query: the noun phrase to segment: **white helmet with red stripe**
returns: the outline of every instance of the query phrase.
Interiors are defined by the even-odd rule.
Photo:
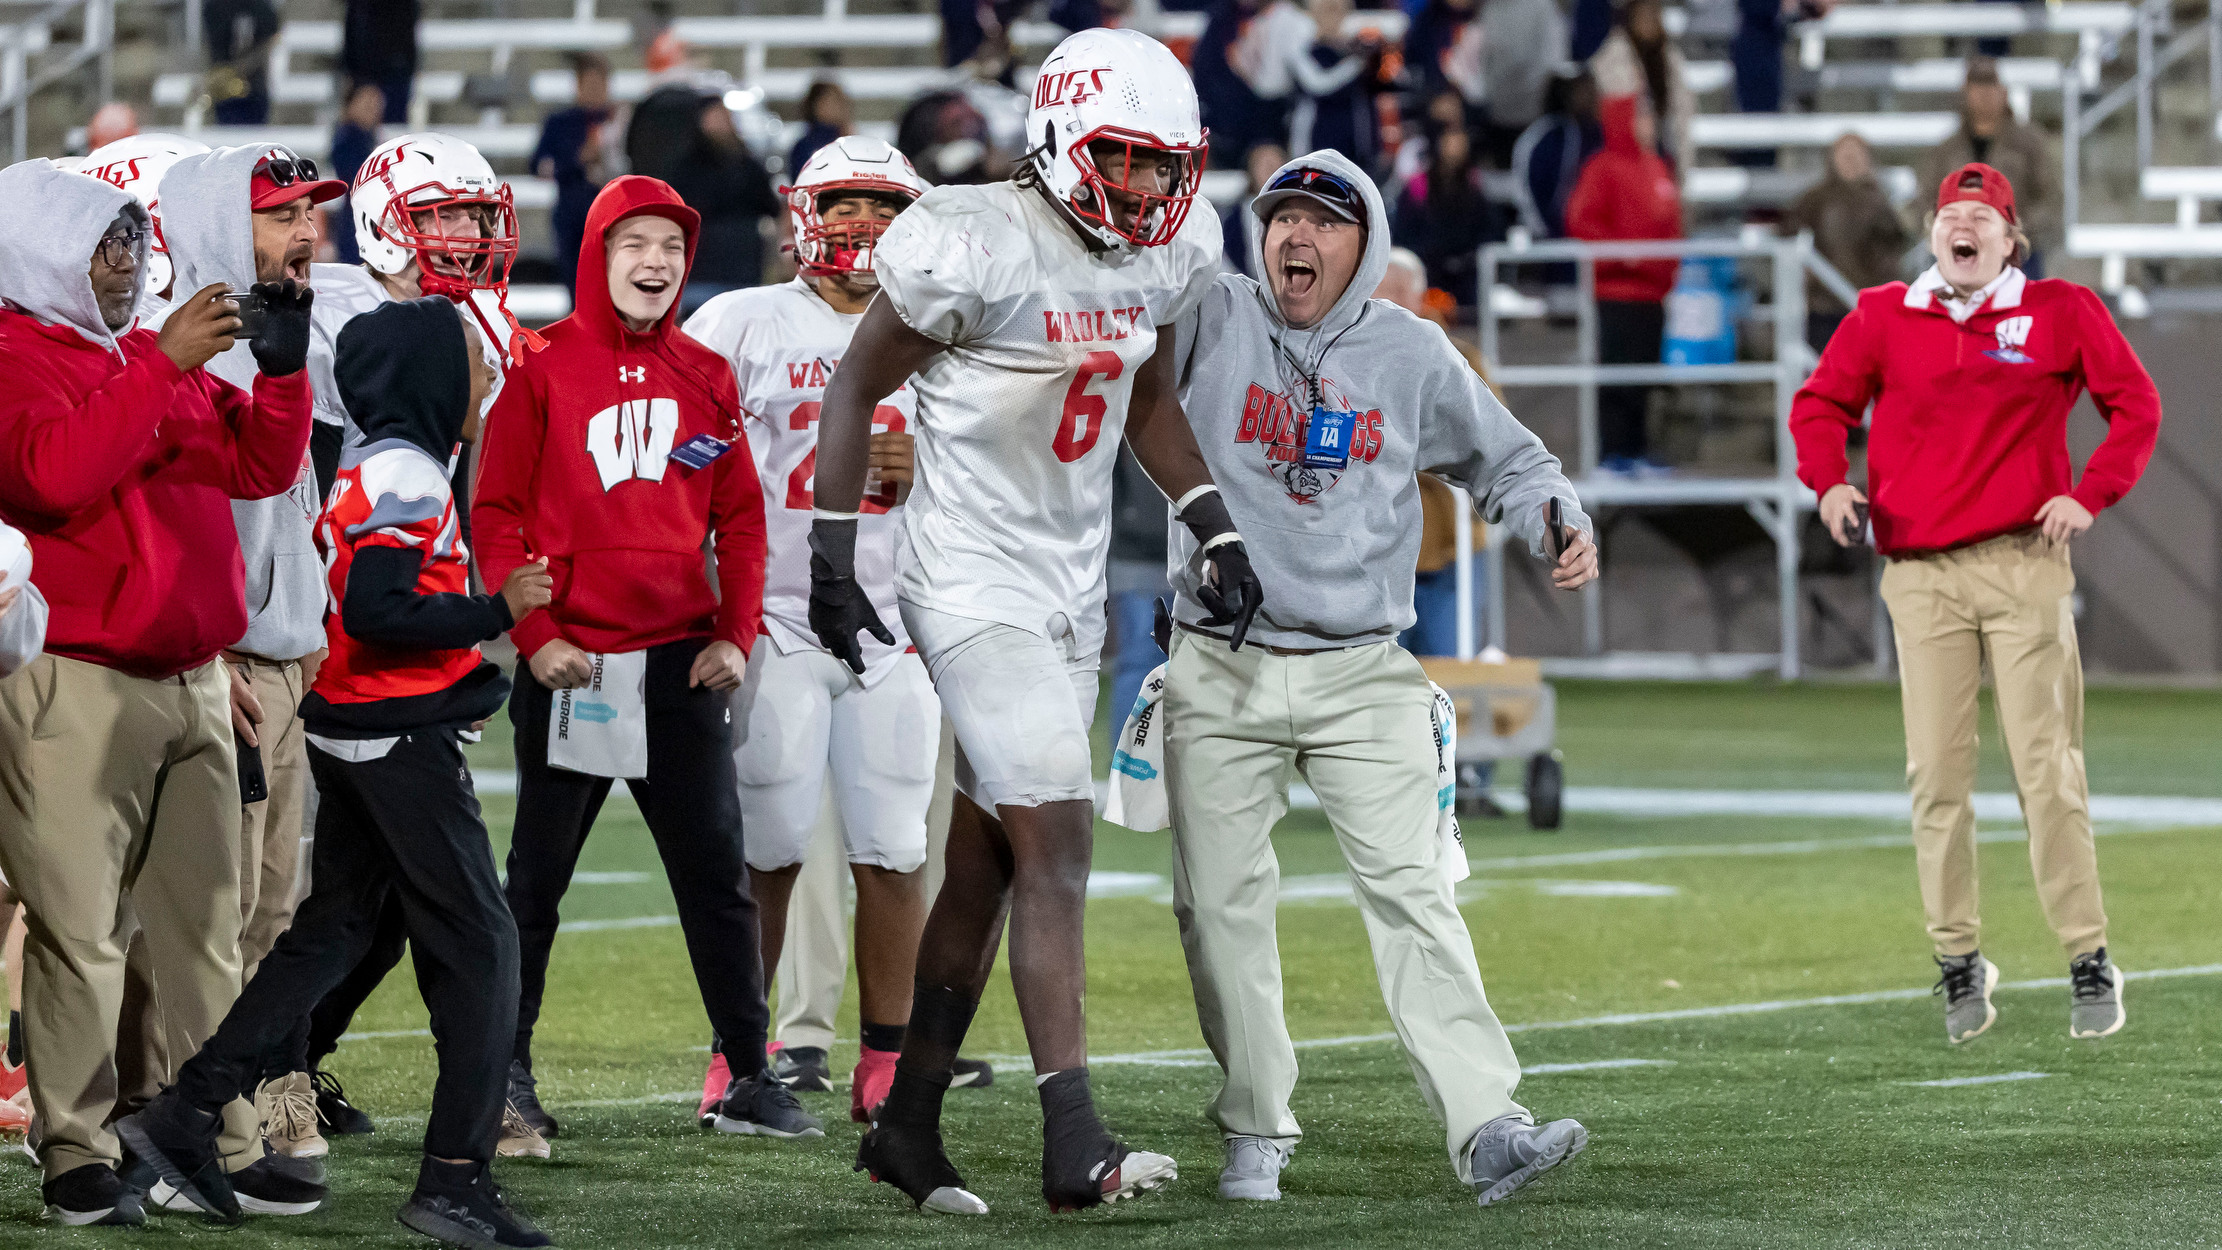
[[[94,150],[74,165],[77,172],[101,179],[134,196],[148,212],[152,222],[145,291],[157,296],[170,288],[174,275],[162,233],[159,185],[166,172],[182,157],[209,152],[207,145],[179,136],[157,133],[131,135]]]
[[[539,339],[521,328],[507,308],[508,281],[520,244],[512,191],[474,146],[450,135],[428,132],[403,135],[376,147],[356,175],[349,197],[357,245],[366,266],[390,276],[417,264],[419,290],[468,306],[498,341],[506,342],[514,331],[536,345]],[[490,323],[472,295],[479,291],[493,291],[508,327],[500,330]]]
[[[1095,28],[1074,33],[1057,46],[1038,71],[1026,125],[1027,158],[1042,184],[1082,229],[1111,248],[1160,246],[1174,239],[1197,192],[1205,161],[1206,135],[1190,74],[1164,44],[1131,29]],[[1161,163],[1140,158],[1150,150],[1170,156],[1170,177],[1160,182],[1142,172]],[[1107,140],[1124,146],[1124,156],[1099,163],[1090,146]],[[1140,204],[1131,225],[1122,227],[1111,193],[1128,205]]]
[[[839,137],[813,154],[802,166],[793,185],[785,189],[794,232],[794,252],[799,270],[808,277],[839,275],[870,278],[873,249],[888,222],[868,219],[827,222],[820,213],[826,199],[843,192],[879,195],[894,200],[899,212],[928,190],[908,159],[885,141],[852,135]]]

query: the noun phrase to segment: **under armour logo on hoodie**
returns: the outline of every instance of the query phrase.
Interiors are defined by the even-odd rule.
[[[668,397],[643,400],[628,400],[601,410],[588,420],[587,449],[594,460],[605,492],[625,480],[662,481],[680,419],[678,402]]]
[[[617,370],[620,383],[638,383],[645,381],[645,366],[636,366],[629,368],[620,364]]]

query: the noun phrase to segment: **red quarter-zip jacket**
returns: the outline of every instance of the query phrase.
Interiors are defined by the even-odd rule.
[[[73,329],[0,308],[0,357],[9,363],[9,382],[0,392],[0,517],[27,532],[36,564],[35,582],[50,603],[47,652],[146,678],[165,678],[200,667],[247,630],[244,567],[230,500],[270,498],[291,488],[304,462],[311,421],[307,373],[258,378],[252,396],[198,368],[185,374],[158,348],[152,331],[134,329],[115,338],[121,356]]]
[[[516,623],[511,638],[527,659],[558,636],[590,653],[622,653],[692,637],[714,637],[750,650],[759,630],[765,572],[765,525],[759,479],[741,426],[736,383],[728,362],[678,329],[678,299],[652,331],[637,334],[624,327],[610,298],[604,236],[623,219],[644,214],[666,217],[683,227],[691,267],[700,219],[667,184],[655,179],[628,175],[608,183],[591,206],[579,261],[576,311],[543,332],[548,345],[512,365],[480,439],[483,463],[473,497],[472,528],[486,586],[497,589],[514,567],[545,556],[554,579],[553,603]],[[699,434],[726,442],[730,449],[699,471],[670,458],[670,452]],[[718,586],[714,594],[705,571],[704,546],[714,533]]]
[[[2017,268],[1965,323],[1956,323],[1936,296],[1943,289],[1933,270],[1911,286],[1895,282],[1863,291],[1794,401],[1790,420],[1802,481],[1822,495],[1847,478],[1846,436],[1873,401],[1868,490],[1877,548],[1887,556],[1956,548],[2034,525],[2037,512],[2052,497],[2069,494],[2094,514],[2124,497],[2141,474],[2155,446],[2161,411],[2157,388],[2095,293],[2063,279],[2028,280]],[[2086,388],[2110,430],[2075,481],[2066,440],[2066,416]]]

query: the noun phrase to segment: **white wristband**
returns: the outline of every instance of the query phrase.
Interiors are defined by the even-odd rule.
[[[1174,504],[1175,515],[1186,511],[1190,504],[1206,493],[1216,492],[1219,488],[1213,483],[1208,482],[1193,488],[1178,499]]]
[[[855,521],[860,518],[861,512],[840,512],[818,507],[812,507],[813,520],[842,521]]]
[[[1242,541],[1241,535],[1234,531],[1228,531],[1214,537],[1202,544],[1199,552],[1207,554],[1216,547]]]

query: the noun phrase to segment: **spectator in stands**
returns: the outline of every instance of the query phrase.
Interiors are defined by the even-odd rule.
[[[378,131],[384,115],[384,92],[375,82],[355,82],[350,88],[340,120],[335,126],[331,146],[333,173],[338,180],[351,185],[357,173],[379,143]],[[361,258],[347,206],[343,201],[332,213],[338,225],[323,232],[331,242],[341,263],[359,265]]]
[[[269,122],[268,60],[280,25],[275,0],[205,0],[202,9],[203,34],[210,65],[204,88],[213,106],[214,120],[222,125],[260,125]]]
[[[1790,25],[1795,21],[1819,18],[1835,6],[1836,0],[1738,0],[1738,29],[1729,46],[1734,73],[1734,98],[1737,111],[1749,113],[1779,113],[1783,88],[1783,47]],[[1770,168],[1776,165],[1776,148],[1742,150],[1731,154],[1737,164]]]
[[[1522,223],[1535,239],[1564,238],[1566,206],[1585,162],[1603,147],[1603,132],[1598,120],[1598,96],[1595,81],[1585,66],[1570,62],[1555,69],[1547,92],[1545,110],[1522,134],[1514,150],[1513,170],[1517,178]]]
[[[821,78],[812,82],[801,102],[800,111],[804,130],[793,146],[789,155],[786,172],[790,178],[802,169],[812,155],[834,139],[853,133],[853,103],[839,83],[831,78]]]
[[[1695,97],[1686,84],[1683,54],[1665,30],[1662,0],[1629,0],[1620,10],[1614,28],[1589,63],[1600,97],[1645,95],[1658,128],[1657,151],[1669,161],[1677,175],[1691,167],[1694,153],[1689,136],[1690,120],[1695,111]]]
[[[1288,160],[1287,150],[1275,143],[1261,143],[1250,150],[1245,160],[1247,185],[1244,195],[1230,204],[1221,216],[1223,239],[1222,264],[1229,272],[1251,273],[1251,259],[1245,219],[1247,202],[1263,190],[1267,179]]]
[[[1486,199],[1482,171],[1475,165],[1468,132],[1462,126],[1450,126],[1433,135],[1430,165],[1407,181],[1391,216],[1391,241],[1416,253],[1424,263],[1429,284],[1447,292],[1463,307],[1477,306],[1477,251],[1483,242],[1503,237],[1499,213]]]
[[[1567,208],[1568,236],[1591,241],[1674,239],[1682,236],[1681,204],[1672,170],[1656,152],[1657,128],[1646,94],[1606,97],[1601,108],[1606,147],[1586,163]],[[1658,364],[1662,356],[1665,298],[1677,278],[1677,262],[1666,259],[1601,261],[1595,263],[1599,364]],[[1650,386],[1601,387],[1598,399],[1600,469],[1617,474],[1663,470],[1649,455],[1646,426]]]
[[[689,49],[668,27],[652,39],[644,58],[650,77],[650,92],[632,108],[623,131],[627,172],[668,181],[671,170],[696,145],[703,91],[695,84]]]
[[[1511,169],[1517,141],[1548,107],[1554,68],[1566,58],[1567,25],[1554,0],[1488,0],[1482,11],[1482,69],[1487,88],[1477,136],[1492,168]]]
[[[405,124],[408,120],[414,77],[419,65],[417,29],[420,15],[420,0],[346,0],[340,62],[346,77],[353,82],[376,82],[384,92],[384,123]]]
[[[1316,33],[1286,49],[1288,71],[1294,84],[1289,145],[1298,153],[1326,149],[1340,151],[1368,173],[1379,172],[1382,162],[1380,127],[1375,102],[1383,46],[1373,30],[1349,33],[1350,0],[1311,0],[1310,13]]]
[[[1421,94],[1432,102],[1446,92],[1456,92],[1465,108],[1471,109],[1481,101],[1485,85],[1481,77],[1481,30],[1475,23],[1479,0],[1426,0],[1411,17],[1403,44],[1404,62],[1418,77]]]
[[[554,182],[557,195],[552,217],[557,273],[567,290],[575,283],[577,260],[587,212],[605,179],[603,128],[611,121],[610,64],[600,53],[582,52],[571,57],[576,84],[573,105],[547,115],[531,162],[535,173]]]
[[[1947,172],[1969,163],[1985,163],[2001,171],[2015,188],[2020,224],[2031,240],[2031,251],[2020,269],[2032,280],[2044,277],[2044,249],[2060,242],[2060,176],[2050,144],[2039,131],[2015,118],[1995,60],[1984,55],[1968,58],[1963,89],[1962,124],[1958,131],[1924,154],[1918,170],[1923,187],[1939,184]]]
[[[119,101],[110,101],[100,106],[87,123],[85,147],[88,152],[93,152],[119,140],[137,135],[141,130],[136,112],[129,104]]]
[[[932,92],[912,102],[898,121],[895,146],[911,161],[920,175],[930,184],[974,184],[998,180],[1008,173],[1010,154],[997,151],[990,142],[987,119],[962,88]]]
[[[1845,133],[1830,148],[1828,167],[1821,181],[1795,200],[1779,222],[1779,232],[1788,237],[1804,230],[1812,230],[1816,249],[1859,290],[1895,281],[1910,240],[1901,217],[1876,178],[1869,144],[1856,133]],[[1806,329],[1808,342],[1817,353],[1823,349],[1849,310],[1820,280],[1808,275]]]
[[[738,134],[731,113],[719,97],[701,97],[696,117],[696,140],[688,152],[670,171],[669,184],[701,218],[684,304],[687,311],[722,291],[761,284],[764,272],[762,224],[766,218],[786,212],[763,163]]]
[[[1261,95],[1237,63],[1252,43],[1250,31],[1270,0],[1216,0],[1191,57],[1191,68],[1204,123],[1209,130],[1215,163],[1231,164],[1262,143],[1282,144],[1286,139],[1284,102]]]

